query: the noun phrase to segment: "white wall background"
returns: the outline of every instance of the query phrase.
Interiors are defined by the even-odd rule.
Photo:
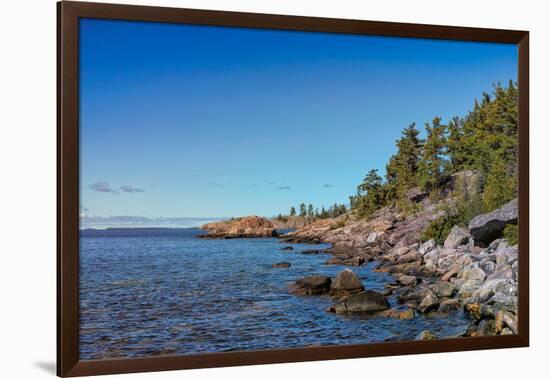
[[[56,95],[56,13],[54,0],[3,1],[0,16],[0,204],[0,273],[1,287],[0,377],[36,377],[53,376],[55,371],[55,320],[56,134],[55,117]],[[550,24],[544,0],[469,0],[451,1],[421,0],[379,1],[261,0],[149,0],[144,1],[120,0],[127,3],[151,5],[376,20],[531,30],[531,326],[531,348],[518,349],[303,363],[144,374],[133,375],[137,377],[255,377],[306,376],[327,377],[353,375],[361,376],[452,377],[476,376],[517,377],[528,372],[530,376],[548,376],[547,367],[550,354],[549,297],[550,252],[546,234],[549,209],[550,126],[548,113],[550,105]]]

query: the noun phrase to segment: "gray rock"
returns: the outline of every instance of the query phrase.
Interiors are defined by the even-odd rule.
[[[428,196],[429,193],[427,191],[423,191],[420,187],[415,187],[410,189],[406,192],[406,196],[409,201],[415,202],[419,202]]]
[[[485,272],[481,269],[477,263],[473,263],[475,264],[472,264],[466,268],[460,273],[458,277],[461,278],[465,279],[466,281],[473,280],[477,280],[481,282],[485,280],[486,276]]]
[[[495,325],[497,333],[501,333],[506,327],[510,329],[513,334],[517,334],[518,332],[517,316],[510,312],[506,311],[498,311],[495,317]]]
[[[437,338],[437,336],[433,333],[432,332],[427,330],[424,330],[418,334],[415,338],[415,340],[436,340]]]
[[[456,289],[454,284],[450,282],[438,282],[431,287],[432,291],[439,297],[452,297],[456,291]]]
[[[458,226],[454,226],[451,230],[444,243],[444,248],[456,248],[461,245],[468,243],[470,235],[466,229],[462,227]]]
[[[518,291],[517,285],[514,280],[508,279],[496,279],[494,280],[487,281],[477,289],[473,295],[474,300],[479,303],[483,303],[488,301],[496,295],[498,294],[497,298],[501,301],[505,301],[508,305],[511,301],[515,301],[517,297]],[[510,298],[510,300],[506,300],[503,298]]]
[[[481,214],[475,217],[470,221],[469,228],[469,232],[479,244],[488,245],[496,239],[502,236],[502,233],[506,225],[511,224],[517,224],[518,212],[518,203],[516,198],[498,209],[486,214]]]
[[[517,246],[512,247],[508,247],[507,244],[503,244],[501,243],[495,252],[496,262],[498,264],[511,264],[516,261],[517,261],[518,257],[518,251]]]
[[[439,307],[439,311],[442,313],[449,313],[453,311],[459,310],[461,307],[460,301],[457,299],[446,299],[441,302]]]
[[[436,244],[434,240],[432,238],[424,243],[419,247],[418,252],[422,255],[424,255],[429,252],[436,248]]]
[[[330,286],[330,290],[331,294],[336,295],[340,295],[356,293],[364,290],[364,286],[359,278],[351,269],[345,269],[339,273],[332,282]]]
[[[427,313],[436,310],[439,306],[439,301],[437,297],[433,292],[429,291],[426,295],[422,300],[418,306],[418,311],[422,312],[423,313]]]
[[[397,280],[401,285],[408,286],[415,286],[418,282],[418,281],[417,277],[408,275],[400,275]]]
[[[371,290],[352,295],[334,305],[333,311],[337,313],[347,313],[368,312],[372,312],[385,310],[390,307],[389,303],[386,299],[383,294]]]
[[[493,261],[489,259],[485,259],[487,260],[482,261],[479,265],[483,271],[487,274],[491,274],[494,272],[495,272],[496,267],[496,263]]]
[[[462,298],[468,298],[472,296],[480,287],[483,283],[482,281],[478,280],[468,280],[462,284],[459,290],[458,295]]]
[[[500,334],[501,335],[511,335],[515,334],[508,328],[506,327],[504,328],[503,328]]]
[[[498,265],[494,272],[487,277],[487,280],[504,279],[510,279],[514,280],[517,278],[516,273],[517,272],[513,270],[511,266],[507,265]]]
[[[313,275],[298,280],[293,284],[290,287],[291,292],[298,295],[319,295],[328,293],[330,289],[331,282],[331,278],[326,276],[318,275]]]
[[[412,250],[401,256],[397,259],[397,264],[403,264],[417,261],[422,260],[422,255],[415,250]]]
[[[477,331],[477,335],[480,336],[491,336],[496,335],[496,331],[495,322],[493,319],[482,319],[478,325]]]

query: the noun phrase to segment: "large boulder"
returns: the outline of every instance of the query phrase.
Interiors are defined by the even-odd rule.
[[[445,240],[444,244],[444,248],[456,248],[461,245],[468,243],[470,235],[466,229],[462,227],[455,225],[451,230],[451,231]]]
[[[364,290],[364,286],[359,278],[351,269],[345,269],[339,273],[332,282],[330,286],[330,291],[331,295],[338,296],[352,294],[360,292]]]
[[[386,299],[383,294],[373,291],[368,290],[350,296],[340,301],[332,308],[329,310],[339,313],[366,313],[386,310],[390,307],[389,303]]]
[[[290,291],[295,294],[300,295],[319,295],[326,294],[329,292],[331,284],[331,278],[326,276],[318,275],[313,275],[298,280],[290,286]]]
[[[518,203],[517,198],[511,201],[500,208],[488,213],[478,215],[471,220],[469,224],[469,232],[480,245],[488,245],[493,241],[501,236],[506,225],[511,224],[517,224],[518,214]]]
[[[224,221],[205,224],[201,228],[209,232],[205,235],[201,235],[201,237],[210,238],[244,238],[267,237],[272,237],[277,236],[277,233],[274,224],[266,218],[255,216],[246,216],[248,217],[237,218]]]

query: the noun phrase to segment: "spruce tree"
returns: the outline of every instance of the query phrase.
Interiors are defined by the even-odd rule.
[[[419,164],[418,178],[418,182],[426,191],[433,191],[437,189],[444,176],[445,172],[447,147],[446,146],[446,126],[441,123],[441,118],[437,117],[432,120],[432,125],[426,123],[427,138],[422,151],[422,157]]]

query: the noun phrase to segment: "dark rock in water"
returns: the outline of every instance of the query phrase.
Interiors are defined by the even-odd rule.
[[[497,209],[490,213],[478,215],[471,220],[469,224],[469,229],[470,233],[479,244],[488,245],[494,240],[502,236],[503,231],[506,225],[511,224],[517,224],[518,214],[518,203],[516,198],[498,209]]]
[[[295,249],[291,246],[286,246],[282,248],[280,249],[282,250],[291,250]]]
[[[359,278],[353,271],[349,269],[345,269],[337,275],[331,284],[330,289],[330,294],[336,296],[340,296],[352,294],[360,292],[364,290],[364,286]]]
[[[423,300],[426,295],[431,292],[430,289],[424,288],[416,290],[413,290],[412,288],[403,292],[398,296],[397,301],[399,304],[403,304],[409,302],[414,302],[418,303]]]
[[[381,317],[398,319],[403,320],[413,319],[414,317],[414,310],[410,308],[401,309],[397,308],[391,308],[380,313],[379,316]]]
[[[461,304],[459,300],[457,299],[446,299],[448,300],[443,300],[440,304],[439,308],[439,312],[440,312],[444,314],[452,312],[460,309],[461,308]]]
[[[295,294],[300,295],[320,295],[329,293],[331,282],[331,278],[326,276],[318,275],[313,275],[298,280],[290,286],[290,291]]]
[[[445,240],[444,244],[444,248],[456,248],[461,245],[468,243],[470,235],[466,229],[458,226],[454,226],[449,234]]]
[[[365,258],[361,256],[356,256],[358,257],[355,257],[341,261],[341,263],[342,265],[359,266],[363,265],[365,262]]]
[[[352,295],[334,305],[334,312],[339,313],[366,313],[380,311],[388,309],[390,306],[383,294],[371,290]]]
[[[319,254],[326,253],[326,251],[325,250],[317,249],[311,249],[309,250],[305,250],[300,253],[307,255],[312,254]]]
[[[274,264],[271,266],[274,268],[287,268],[291,266],[292,265],[288,262],[282,262]]]
[[[437,338],[437,336],[433,333],[427,330],[424,330],[418,334],[415,339],[416,340],[436,340]]]

